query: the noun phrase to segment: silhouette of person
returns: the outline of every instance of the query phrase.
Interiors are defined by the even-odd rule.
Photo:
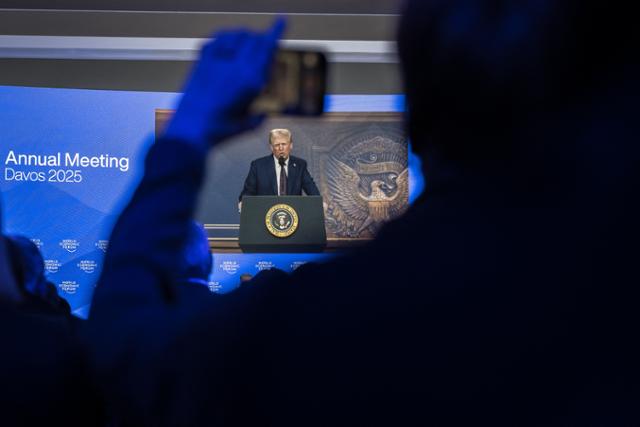
[[[104,425],[105,419],[102,405],[93,385],[84,346],[80,337],[79,324],[71,318],[66,302],[48,292],[56,292],[43,278],[39,263],[43,262],[37,249],[28,239],[14,236],[10,238],[0,233],[0,325],[0,382],[0,411],[3,425],[40,425],[51,423],[58,425]]]
[[[610,6],[594,1],[527,1],[409,0],[399,25],[398,47],[407,102],[407,128],[414,148],[422,158],[428,186],[406,214],[383,228],[374,242],[328,263],[302,266],[290,275],[279,272],[260,275],[228,296],[213,295],[184,306],[166,298],[179,249],[201,185],[206,151],[230,136],[257,125],[261,119],[248,114],[248,105],[263,86],[282,23],[261,35],[244,31],[222,33],[205,46],[167,131],[148,153],[144,178],[116,225],[92,310],[93,352],[103,392],[119,417],[135,424],[316,425],[637,425],[638,352],[632,338],[638,323],[636,273],[628,247],[638,239],[637,205],[629,193],[638,184],[637,105],[637,66],[632,57],[635,27],[629,5]]]
[[[47,280],[45,274],[44,261],[39,249],[31,240],[24,236],[16,235],[9,235],[5,237],[11,260],[14,267],[14,271],[20,287],[25,304],[30,305],[34,310],[37,309],[50,314],[56,314],[70,316],[71,313],[70,306],[66,300],[58,295],[55,285]],[[68,318],[72,320],[76,318],[72,317]]]

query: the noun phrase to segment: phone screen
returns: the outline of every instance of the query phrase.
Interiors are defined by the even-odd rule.
[[[270,80],[261,94],[253,103],[251,108],[253,112],[272,114],[315,115],[323,114],[326,80],[326,58],[321,52],[280,49],[276,55]]]

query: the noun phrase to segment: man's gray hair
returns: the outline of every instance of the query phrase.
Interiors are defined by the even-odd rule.
[[[292,143],[292,135],[290,130],[282,128],[275,128],[277,129],[272,129],[269,133],[269,143],[271,144],[273,140],[274,137],[286,137],[290,143],[291,141]]]

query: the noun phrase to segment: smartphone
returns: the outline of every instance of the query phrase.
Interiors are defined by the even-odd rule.
[[[299,115],[308,116],[319,115],[323,113],[326,88],[327,61],[323,52],[280,49],[276,55],[268,84],[251,106],[251,111],[255,113]]]

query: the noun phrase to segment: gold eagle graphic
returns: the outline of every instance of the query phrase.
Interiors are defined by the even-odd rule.
[[[327,181],[332,201],[332,212],[336,220],[347,224],[351,230],[355,230],[355,236],[359,236],[366,228],[371,228],[374,232],[385,222],[403,213],[408,208],[408,168],[404,168],[400,173],[391,171],[377,175],[373,180],[367,180],[368,184],[363,185],[362,178],[353,168],[338,160],[327,161]]]

